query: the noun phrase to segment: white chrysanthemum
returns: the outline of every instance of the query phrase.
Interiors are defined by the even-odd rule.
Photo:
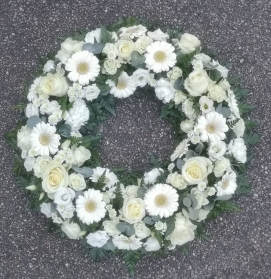
[[[107,188],[105,187],[109,188],[113,186],[118,182],[118,178],[116,176],[113,172],[110,172],[110,170],[106,168],[96,167],[98,168],[93,169],[93,174],[90,178],[91,181],[93,182],[97,182],[103,174],[105,176],[104,181],[105,186],[103,188],[104,191]]]
[[[123,27],[119,29],[120,34],[119,35],[120,38],[125,37],[130,37],[132,39],[136,38],[134,37],[139,37],[143,35],[144,35],[147,30],[147,28],[145,26],[141,25],[136,25],[126,28],[128,27]]]
[[[174,52],[175,48],[170,44],[166,42],[162,41],[156,41],[148,46],[146,49],[147,53],[145,54],[146,60],[146,66],[150,69],[157,73],[159,73],[163,71],[169,71],[169,69],[175,65],[177,61],[176,59],[176,55]]]
[[[172,215],[177,210],[179,205],[178,202],[178,196],[177,192],[172,186],[165,184],[156,184],[145,194],[144,201],[146,205],[146,209],[151,216],[155,216],[159,215],[162,219],[164,217],[166,218]]]
[[[169,39],[169,35],[168,34],[163,32],[159,27],[158,29],[157,29],[154,31],[153,32],[149,31],[147,33],[148,36],[152,39],[156,41],[165,41]]]
[[[186,139],[182,141],[176,148],[174,152],[171,156],[171,158],[170,156],[171,161],[177,160],[175,159],[180,158],[188,151],[189,143],[188,145],[189,140],[187,139]]]
[[[126,72],[122,72],[118,79],[116,86],[114,82],[110,81],[107,82],[111,88],[110,91],[111,94],[118,98],[124,98],[128,97],[134,93],[136,89],[136,85],[134,80],[133,77],[129,77],[127,73]]]
[[[93,223],[94,222],[99,222],[105,215],[106,211],[105,207],[106,205],[104,201],[103,202],[103,197],[100,191],[92,189],[87,189],[89,190],[84,192],[84,196],[79,196],[76,201],[76,210],[78,218],[84,223],[88,225]]]
[[[32,101],[36,99],[37,98],[38,98],[37,88],[39,87],[41,79],[41,77],[39,77],[35,79],[29,90],[29,92],[27,96],[28,101]]]
[[[216,112],[209,112],[204,116],[200,116],[198,120],[197,130],[200,131],[200,136],[202,141],[204,142],[208,141],[208,140],[212,142],[215,141],[219,141],[225,139],[226,135],[225,134],[228,130],[229,129],[226,123],[226,119],[220,114]]]
[[[227,172],[225,173],[227,174],[223,175],[222,180],[215,184],[214,186],[216,187],[217,191],[217,196],[219,196],[230,195],[234,193],[237,187],[236,178],[236,173],[232,171],[233,172]]]
[[[73,104],[73,106],[68,112],[66,116],[66,121],[65,123],[70,125],[72,129],[72,131],[78,131],[85,122],[88,121],[89,117],[89,110],[87,106],[86,105],[85,101],[81,99],[77,99]]]
[[[56,129],[55,127],[50,125],[51,124],[46,124],[42,122],[36,125],[33,129],[30,135],[30,137],[31,147],[36,151],[38,155],[45,156],[50,154],[54,154],[58,151],[58,147],[60,143],[60,136],[56,133]]]
[[[226,100],[228,103],[228,105],[232,113],[230,117],[230,120],[234,120],[240,118],[240,113],[237,101],[235,97],[235,95],[233,91],[232,90],[228,90],[227,92],[228,94],[228,98]]]
[[[125,236],[121,234],[122,235],[117,235],[113,236],[112,240],[114,245],[119,249],[124,250],[138,250],[142,245],[142,244],[139,238],[138,238],[134,235],[130,237]]]
[[[155,183],[157,178],[164,172],[163,169],[159,168],[155,168],[150,171],[144,174],[144,183],[147,184],[153,184]]]
[[[80,83],[82,85],[87,85],[90,81],[94,81],[97,76],[99,75],[100,67],[98,58],[92,53],[91,53],[87,51],[80,51],[75,53],[74,53],[71,58],[69,58],[65,67],[66,71],[69,71],[68,77],[71,81]]]
[[[68,203],[67,205],[63,205],[57,204],[57,210],[61,216],[64,220],[72,218],[74,214],[75,208],[72,202]]]

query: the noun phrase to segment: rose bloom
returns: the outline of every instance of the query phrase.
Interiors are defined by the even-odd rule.
[[[59,188],[68,186],[68,173],[64,167],[60,164],[58,162],[52,161],[47,163],[48,164],[47,168],[46,168],[42,178],[42,187],[45,192],[50,193],[55,193]]]
[[[179,48],[180,48],[182,53],[187,54],[192,52],[198,48],[198,46],[199,48],[201,43],[200,41],[197,37],[191,34],[185,33],[181,36],[181,38],[179,42]]]
[[[131,57],[131,52],[135,50],[135,45],[133,41],[131,40],[127,40],[121,39],[115,43],[115,51],[118,56],[120,60],[120,62],[125,63],[129,61],[130,61]]]
[[[170,184],[174,187],[180,190],[185,189],[187,187],[187,183],[186,182],[181,174],[178,174],[178,172],[174,172],[174,173],[169,174],[167,178],[166,182]]]
[[[79,239],[81,235],[82,232],[78,224],[76,223],[70,222],[69,220],[65,220],[62,224],[61,226],[61,230],[69,237],[67,238],[74,239]]]
[[[37,90],[39,94],[44,94],[48,96],[54,96],[61,97],[65,95],[69,87],[65,77],[57,75],[54,75],[49,73],[47,76],[41,78],[39,88],[38,86]]]
[[[182,172],[183,178],[187,181],[188,185],[192,185],[197,184],[205,179],[211,173],[212,169],[212,162],[208,159],[204,157],[198,156],[190,158],[186,161],[182,168]]]
[[[78,166],[78,167],[82,166],[85,161],[89,160],[91,156],[91,152],[89,150],[82,146],[78,146],[80,147],[74,148],[72,149],[74,158],[75,160],[74,164]]]
[[[139,198],[126,198],[128,199],[124,199],[124,203],[122,209],[122,213],[125,221],[131,224],[132,224],[141,220],[145,217],[145,204],[143,200]]]
[[[200,96],[207,91],[210,81],[210,79],[206,71],[202,70],[195,70],[189,74],[189,76],[185,79],[184,83],[184,87],[190,94],[192,96],[197,97],[195,96]]]

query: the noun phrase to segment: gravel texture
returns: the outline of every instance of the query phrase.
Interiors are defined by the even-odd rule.
[[[24,81],[30,78],[37,65],[39,56],[58,49],[61,44],[56,40],[61,36],[72,33],[79,28],[96,27],[101,23],[106,24],[112,23],[120,17],[134,14],[159,23],[161,27],[182,25],[184,30],[199,37],[203,44],[217,52],[221,51],[219,58],[233,63],[232,73],[243,75],[242,82],[243,86],[251,88],[252,92],[248,97],[248,101],[257,106],[250,118],[259,121],[258,131],[262,136],[262,142],[254,148],[255,156],[250,166],[249,172],[253,187],[252,194],[237,198],[235,203],[244,209],[241,213],[225,214],[215,221],[207,223],[207,230],[212,240],[208,242],[194,241],[190,246],[190,255],[186,257],[174,251],[163,258],[153,258],[148,256],[138,264],[137,278],[176,279],[182,278],[209,279],[249,279],[271,279],[271,216],[270,211],[271,199],[270,184],[271,156],[269,151],[271,144],[270,120],[271,114],[271,90],[270,49],[271,41],[270,26],[271,2],[267,0],[222,0],[218,1],[206,0],[155,0],[113,1],[97,0],[34,1],[28,0],[2,0],[0,4],[0,40],[1,114],[0,139],[1,153],[0,180],[1,184],[0,199],[0,278],[9,279],[40,279],[51,278],[128,279],[128,275],[121,259],[116,257],[96,263],[87,257],[79,243],[46,232],[46,218],[40,214],[33,214],[26,211],[28,199],[16,186],[12,175],[13,153],[5,143],[2,135],[14,127],[19,114],[10,108],[23,98],[22,91]],[[127,165],[137,168],[145,168],[147,161],[146,154],[158,149],[160,157],[167,156],[171,151],[165,143],[170,140],[171,130],[166,123],[161,123],[158,117],[159,105],[143,100],[127,101],[120,101],[117,107],[119,120],[110,119],[104,126],[104,132],[110,144],[103,143],[101,152],[107,165]],[[145,111],[138,110],[141,105]],[[132,150],[127,150],[130,143]]]

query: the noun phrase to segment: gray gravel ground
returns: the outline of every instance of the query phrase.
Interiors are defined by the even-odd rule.
[[[239,278],[264,279],[271,278],[271,225],[270,202],[271,198],[270,185],[271,156],[269,151],[271,143],[270,121],[271,113],[270,105],[271,79],[270,60],[271,30],[270,26],[271,0],[222,0],[218,1],[206,0],[155,0],[113,1],[99,0],[67,0],[63,1],[43,0],[29,1],[23,0],[0,0],[0,39],[1,115],[1,136],[15,126],[19,114],[10,108],[23,98],[22,93],[23,84],[37,65],[38,56],[58,49],[60,45],[57,38],[84,27],[96,27],[100,23],[108,24],[116,21],[119,17],[134,14],[159,23],[162,27],[168,25],[182,25],[185,31],[198,36],[205,45],[217,52],[221,50],[220,59],[234,62],[233,73],[243,75],[242,85],[253,89],[248,98],[249,102],[258,106],[250,117],[260,122],[259,132],[262,136],[261,144],[254,149],[256,155],[250,166],[250,178],[253,184],[252,194],[236,199],[237,204],[244,209],[242,213],[224,215],[215,221],[207,223],[207,231],[211,237],[211,242],[194,241],[190,246],[190,255],[186,257],[174,251],[164,258],[155,258],[147,257],[138,265],[137,278],[176,279],[185,278],[208,279]],[[13,153],[0,136],[1,155],[0,230],[0,278],[9,279],[81,278],[100,279],[112,278],[119,279],[129,278],[121,258],[111,258],[98,263],[92,262],[85,254],[80,244],[46,232],[46,218],[40,214],[33,214],[26,211],[27,197],[17,189],[12,173]],[[118,104],[121,126],[117,131],[109,128],[118,126],[114,119],[105,126],[105,132],[110,144],[103,143],[103,154],[107,154],[112,147],[117,149],[113,156],[105,157],[105,164],[123,164],[126,154],[135,159],[130,166],[141,168],[145,166],[147,158],[145,154],[161,147],[159,156],[164,157],[170,152],[165,145],[166,140],[170,141],[171,133],[165,123],[161,123],[161,131],[154,127],[160,123],[156,117],[159,106],[155,103],[149,122],[151,134],[146,136],[147,131],[145,126],[141,129],[129,130],[129,125],[140,125],[145,116],[138,109],[134,103],[129,105],[133,113],[128,110],[125,115],[125,101]],[[123,134],[126,126],[131,133],[124,139],[134,147],[121,151]],[[145,108],[153,107],[140,100],[137,106]],[[135,138],[144,137],[141,142]],[[137,112],[139,119],[134,119]],[[141,153],[137,148],[143,148]]]

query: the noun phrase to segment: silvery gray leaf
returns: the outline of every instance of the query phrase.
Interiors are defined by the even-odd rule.
[[[179,158],[178,160],[177,158],[176,165],[176,166],[178,169],[182,169],[183,164],[184,166],[184,161],[183,160]]]
[[[91,43],[87,43],[83,45],[82,49],[90,52],[94,54],[100,54],[102,51],[104,47],[104,45],[100,43],[96,43],[92,44]]]
[[[154,223],[154,221],[148,216],[144,218],[143,221],[145,224],[149,225],[153,225]]]
[[[202,142],[200,142],[195,149],[195,153],[196,152],[200,155],[202,151],[204,148],[204,146]]]
[[[151,218],[154,222],[158,222],[161,218],[158,214],[157,216],[152,216],[152,218]]]
[[[208,204],[203,207],[205,210],[209,211],[213,209],[214,208],[214,204],[216,203],[212,202]]]
[[[183,200],[184,207],[185,205],[187,208],[191,207],[192,203],[191,199],[189,197],[185,197]]]
[[[195,157],[195,152],[193,150],[189,150],[187,151],[185,157],[186,155],[186,159],[191,159],[189,158]]]
[[[39,122],[40,124],[42,120],[37,116],[32,116],[30,117],[29,117],[26,123],[28,128],[33,129]]]
[[[175,81],[173,86],[175,90],[180,91],[184,90],[183,79],[182,77],[178,77],[180,78],[176,79],[176,81]]]
[[[126,235],[130,237],[131,236],[135,234],[135,230],[133,226],[134,225],[128,224],[127,223],[125,234],[126,232]]]
[[[59,133],[64,137],[69,137],[70,135],[71,130],[71,126],[68,124],[64,124],[60,126],[59,129]]]
[[[198,203],[194,195],[190,194],[187,194],[187,198],[188,197],[191,199],[192,203],[192,207],[195,208],[196,207]]]
[[[137,197],[143,199],[145,195],[146,191],[146,189],[142,187],[139,187],[138,191],[137,192]]]
[[[83,178],[88,178],[93,175],[93,169],[89,167],[84,167],[82,168],[81,169],[81,174],[85,177]]]
[[[108,251],[115,251],[116,247],[114,245],[112,241],[112,239],[109,239],[105,245],[104,244],[103,248]]]
[[[136,51],[133,51],[131,54],[131,59],[130,63],[132,66],[136,66],[140,65],[144,63],[146,59],[145,56],[141,55]]]
[[[196,220],[197,219],[199,215],[199,211],[194,209],[190,207],[188,210],[189,210],[189,218],[192,220]]]
[[[116,227],[119,231],[124,233],[126,230],[126,224],[128,223],[124,222],[121,222],[117,224]]]
[[[228,118],[231,114],[231,110],[229,108],[223,107],[222,106],[221,102],[217,107],[216,109],[216,113],[217,112],[223,115],[224,118]]]

